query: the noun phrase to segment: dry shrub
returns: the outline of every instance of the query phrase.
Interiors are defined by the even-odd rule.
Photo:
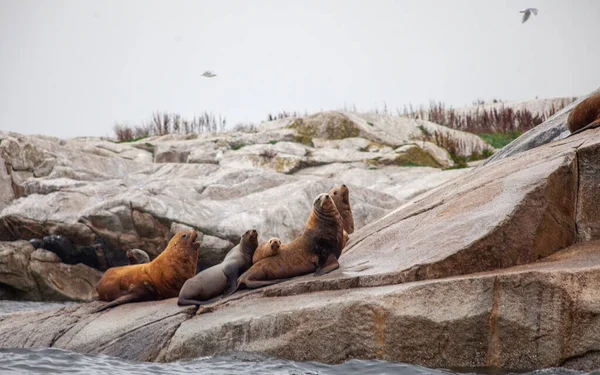
[[[211,113],[207,112],[202,113],[200,116],[194,117],[190,120],[182,118],[180,114],[156,111],[152,114],[152,118],[148,124],[139,125],[132,127],[128,125],[116,124],[113,128],[116,137],[119,142],[134,141],[151,136],[171,134],[187,134],[207,132],[224,132],[226,125],[226,118],[219,116],[217,117]]]

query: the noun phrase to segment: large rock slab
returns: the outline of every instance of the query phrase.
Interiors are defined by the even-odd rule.
[[[431,367],[453,368],[494,367],[518,370],[564,366],[587,370],[598,368],[600,360],[595,354],[600,345],[597,339],[600,322],[593,318],[600,307],[600,242],[576,246],[538,263],[500,271],[446,279],[381,287],[312,293],[290,297],[260,298],[251,295],[186,321],[181,325],[157,359],[163,361],[187,359],[229,351],[249,351],[298,360],[313,360],[327,362],[341,362],[349,358],[379,359],[415,363]]]
[[[600,358],[595,354],[599,349],[600,321],[595,318],[600,308],[600,242],[589,242],[561,251],[541,262],[503,270],[465,276],[378,287],[316,292],[293,296],[265,297],[258,293],[246,294],[199,315],[194,315],[195,309],[178,307],[174,299],[125,305],[99,314],[92,312],[100,303],[72,306],[50,311],[16,313],[0,316],[0,347],[31,347],[48,346],[88,353],[108,354],[131,360],[166,361],[189,359],[233,351],[247,351],[297,360],[313,360],[331,363],[341,362],[351,358],[376,359],[406,362],[441,368],[502,368],[516,370],[562,366],[588,371],[600,367]]]

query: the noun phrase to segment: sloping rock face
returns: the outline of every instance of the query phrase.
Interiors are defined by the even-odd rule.
[[[242,291],[202,309],[176,307],[175,300],[124,305],[99,314],[91,313],[100,303],[66,307],[59,311],[15,314],[0,317],[0,347],[50,346],[85,352],[115,354],[127,359],[170,361],[233,351],[250,351],[298,360],[338,362],[351,358],[373,358],[416,363],[431,367],[456,368],[501,368],[517,370],[562,366],[586,370],[599,367],[600,295],[600,235],[597,224],[597,187],[600,181],[595,165],[600,158],[600,128],[485,165],[413,199],[397,209],[355,231],[340,259],[340,269],[321,277],[308,275],[254,291]]]
[[[600,91],[600,88],[588,95],[584,95],[565,107],[543,123],[528,131],[505,147],[499,152],[495,154],[485,162],[488,163],[543,145],[552,141],[562,139],[568,136],[570,133],[566,125],[569,114],[573,108],[588,97]]]
[[[198,267],[202,269],[218,263],[247,229],[258,229],[262,239],[277,236],[285,242],[295,238],[302,229],[309,214],[313,197],[337,184],[346,183],[350,188],[356,228],[361,227],[384,215],[417,195],[451,179],[467,170],[440,170],[454,163],[448,151],[432,143],[401,136],[419,128],[413,122],[407,129],[389,119],[369,119],[376,125],[370,125],[360,118],[350,121],[351,114],[333,113],[308,120],[315,135],[305,144],[306,136],[289,124],[302,119],[280,120],[264,125],[275,129],[254,133],[171,135],[149,138],[136,142],[119,144],[95,138],[80,138],[65,140],[42,136],[30,136],[0,131],[0,241],[28,240],[53,235],[65,236],[77,249],[82,249],[93,258],[85,263],[103,271],[110,267],[127,264],[126,251],[135,248],[143,249],[153,258],[161,252],[177,228],[193,228],[200,232],[203,240]],[[487,147],[478,137],[455,131],[456,137],[467,139],[471,148]],[[339,130],[346,125],[353,129],[357,126],[369,128],[362,132]],[[382,143],[387,133],[396,135],[393,141]],[[316,135],[333,137],[329,139],[317,139]]]
[[[3,298],[48,301],[66,301],[70,300],[87,301],[96,296],[95,286],[103,273],[82,264],[70,265],[62,263],[57,255],[43,249],[35,249],[28,241],[16,241],[14,242],[0,242],[0,294]]]

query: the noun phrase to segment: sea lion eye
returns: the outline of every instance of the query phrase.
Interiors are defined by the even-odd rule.
[[[335,190],[334,195],[337,195],[337,191],[336,192]]]
[[[182,238],[187,238],[187,233],[184,233],[182,236]]]

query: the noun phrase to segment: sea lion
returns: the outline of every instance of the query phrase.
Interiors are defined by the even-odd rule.
[[[179,293],[178,305],[200,305],[210,303],[228,294],[236,288],[238,276],[247,270],[252,264],[252,257],[258,245],[257,239],[258,235],[257,230],[248,230],[243,235],[239,244],[230,250],[225,257],[222,263],[213,266],[207,269],[202,271],[192,278],[185,282]]]
[[[194,230],[184,230],[175,234],[168,244],[165,250],[150,263],[116,267],[108,269],[97,284],[96,288],[100,300],[111,301],[96,311],[100,311],[126,303],[153,300],[159,300],[178,296],[180,289],[186,280],[194,276],[197,262],[199,244],[197,240],[199,234]]]
[[[136,264],[140,264],[149,263],[150,261],[148,254],[144,251],[139,249],[129,249],[126,254],[130,265]]]
[[[595,128],[600,126],[600,92],[598,92],[585,99],[574,108],[569,115],[567,122],[567,127],[571,133],[570,136],[589,129]]]
[[[336,206],[341,215],[344,227],[344,246],[348,242],[349,238],[349,234],[354,233],[354,222],[349,200],[349,188],[345,184],[341,184],[343,185],[333,187],[329,192],[329,194],[333,199]]]
[[[323,192],[314,199],[312,211],[302,234],[290,243],[282,244],[277,254],[263,259],[254,264],[243,274],[238,279],[238,289],[242,284],[249,288],[256,288],[271,285],[293,277],[315,272],[315,276],[323,275],[338,268],[337,258],[341,253],[343,245],[343,224],[342,219],[330,195]]]
[[[264,258],[272,256],[277,254],[280,248],[281,244],[281,240],[277,237],[273,237],[266,241],[261,242],[254,253],[252,260],[253,264]]]
[[[349,188],[345,184],[341,184],[343,185],[333,187],[329,192],[329,194],[332,198],[342,218],[344,229],[348,234],[352,234],[354,231],[354,222],[349,200]]]

